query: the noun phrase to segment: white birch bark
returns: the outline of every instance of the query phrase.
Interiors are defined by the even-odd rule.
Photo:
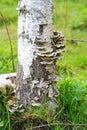
[[[55,87],[54,84],[56,77],[54,66],[55,61],[57,58],[61,58],[60,51],[61,53],[61,49],[59,48],[62,48],[62,51],[64,51],[64,46],[61,47],[61,40],[60,41],[59,46],[57,43],[54,48],[54,44],[55,42],[54,38],[60,34],[52,33],[52,0],[19,0],[18,8],[17,8],[19,12],[18,23],[18,63],[17,82],[17,88],[16,92],[18,99],[24,106],[29,105],[38,105],[42,103],[43,103],[45,95],[46,96],[52,100],[54,96],[58,95],[58,91]],[[57,51],[54,49],[57,48]]]

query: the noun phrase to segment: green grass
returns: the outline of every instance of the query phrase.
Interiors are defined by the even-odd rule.
[[[4,1],[2,0],[0,2],[0,12],[1,10],[5,18],[7,23],[10,25],[12,23],[17,23],[17,13],[16,9],[17,5],[17,0],[7,0],[9,1],[5,0]],[[3,22],[1,18],[0,23],[0,27],[3,26]]]
[[[56,115],[59,121],[64,123],[68,122],[66,123],[73,124],[87,124],[87,83],[84,81],[82,81],[76,78],[68,77],[63,77],[63,79],[58,82],[57,86],[59,90],[60,94],[58,98],[59,102],[59,106],[58,106]],[[86,126],[73,126],[72,128],[75,130],[82,130],[82,129],[86,130],[87,128]],[[59,127],[63,130],[66,128],[63,127]],[[68,127],[67,128],[68,130]]]
[[[60,110],[58,115],[60,118],[60,120],[63,120],[65,115],[65,119],[67,119],[63,121],[65,122],[78,123],[82,123],[82,122],[87,124],[87,120],[86,117],[87,119],[86,113],[87,115],[87,85],[84,81],[82,82],[79,80],[75,78],[71,79],[73,78],[68,77],[66,78],[65,78],[61,81],[58,83],[58,87],[60,92],[59,100],[60,98],[60,108],[63,108],[61,109]]]
[[[2,95],[0,92],[0,130],[11,130],[10,126],[11,128],[10,123],[10,116],[7,106],[7,99],[5,95]]]
[[[81,124],[87,124],[87,42],[79,42],[75,44],[73,44],[70,42],[63,41],[66,46],[66,52],[64,52],[64,59],[57,61],[56,65],[58,74],[61,76],[61,80],[57,83],[57,87],[60,93],[59,97],[56,101],[58,105],[56,109],[56,113],[53,113],[53,116],[49,108],[48,107],[34,108],[30,109],[29,111],[22,114],[21,113],[21,117],[18,114],[17,116],[21,118],[19,118],[15,117],[15,115],[11,115],[14,122],[12,125],[15,127],[18,123],[23,124],[24,124],[24,128],[27,125],[24,119],[35,120],[39,120],[40,125],[44,124],[43,120],[46,123],[53,123],[57,122],[60,123]],[[82,39],[87,39],[87,0],[56,0],[56,4],[55,2],[52,3],[56,6],[55,7],[53,14],[54,18],[53,17],[54,22],[53,29],[58,29],[56,30],[62,31],[65,36],[65,38],[77,39],[81,40]],[[15,66],[17,68],[17,18],[18,13],[16,10],[17,4],[17,0],[1,0],[0,3],[0,10],[5,18],[9,31],[12,41],[13,48],[14,52]],[[3,24],[1,16],[0,17],[0,73],[4,73],[13,72],[12,65],[11,56],[10,45],[6,31],[4,24]],[[87,127],[79,126],[61,126],[55,125],[55,126],[50,128],[50,129],[55,130],[87,130]],[[8,111],[5,107],[6,106],[0,106],[0,128],[3,127],[3,130],[4,130],[3,123],[4,118],[5,120],[5,115],[1,115]],[[8,115],[7,113],[6,122],[10,119],[8,119]],[[3,112],[1,109],[3,107]]]
[[[4,1],[2,0],[0,2],[0,10],[4,17],[9,31],[12,42],[13,49],[14,53],[14,57],[15,67],[16,69],[17,63],[17,23],[18,15],[17,17],[18,12],[16,10],[17,5],[17,1],[13,0],[7,0],[9,1],[5,0]],[[5,26],[4,25],[2,17],[0,15],[0,73],[4,73],[13,72],[12,64],[11,51],[10,47],[10,43],[8,39],[8,37]]]
[[[87,70],[86,72],[87,68],[87,60],[86,51],[87,47],[86,43],[81,43],[78,45],[74,45],[66,44],[67,46],[66,45],[67,50],[65,54],[63,55],[65,56],[64,59],[63,59],[59,61],[57,61],[57,64],[58,70],[61,76],[67,75],[66,76],[78,77],[78,79],[85,80],[87,80]]]

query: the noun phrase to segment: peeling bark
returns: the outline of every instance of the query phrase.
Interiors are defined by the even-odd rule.
[[[19,11],[18,26],[18,64],[17,81],[17,85],[16,94],[18,98],[18,102],[19,100],[24,106],[29,105],[40,105],[43,101],[44,103],[44,97],[47,96],[49,101],[49,99],[53,100],[53,97],[58,96],[58,91],[55,87],[55,81],[58,81],[55,71],[55,63],[56,59],[58,59],[62,58],[61,52],[65,51],[65,47],[62,43],[64,37],[63,37],[61,33],[55,32],[52,33],[52,0],[19,0],[18,11]]]

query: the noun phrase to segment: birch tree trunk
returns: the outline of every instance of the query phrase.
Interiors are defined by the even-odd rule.
[[[55,51],[55,47],[56,48],[60,47],[57,45],[54,47],[53,43],[56,41],[53,41],[57,35],[56,32],[52,33],[52,0],[19,0],[18,8],[17,8],[19,12],[18,23],[18,62],[17,81],[17,88],[16,92],[18,100],[25,106],[28,105],[39,105],[44,102],[44,98],[47,97],[49,101],[50,99],[52,100],[54,96],[58,96],[58,91],[55,87],[54,84],[56,80],[55,67],[54,63],[55,63],[56,58],[61,58],[61,56],[59,53],[60,50],[56,49],[59,51]],[[54,34],[54,39],[52,37]]]

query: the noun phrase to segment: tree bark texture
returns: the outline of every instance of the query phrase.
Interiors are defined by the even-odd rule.
[[[17,85],[16,94],[18,99],[24,106],[29,105],[39,105],[44,102],[44,98],[45,96],[52,100],[54,96],[58,96],[58,91],[55,87],[55,81],[58,81],[55,70],[55,60],[62,57],[60,53],[63,51],[65,46],[61,44],[62,39],[63,41],[63,35],[62,37],[61,33],[55,32],[52,33],[52,0],[19,0],[18,8],[17,8],[19,12],[18,23],[18,62],[17,81]],[[61,34],[61,39],[60,37]]]

